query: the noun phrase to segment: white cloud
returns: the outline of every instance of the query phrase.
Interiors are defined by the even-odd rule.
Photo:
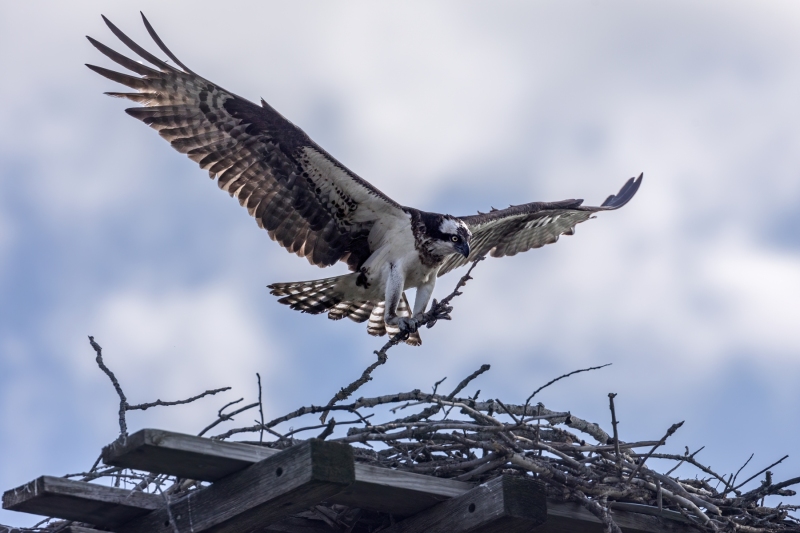
[[[797,319],[800,315],[800,255],[759,248],[735,238],[731,238],[719,244],[719,248],[707,250],[702,266],[702,278],[706,286],[720,293],[725,305],[719,312],[717,328],[718,335],[725,340],[725,351],[745,350],[761,354],[774,361],[775,366],[795,361],[800,350],[800,331],[797,327]]]
[[[97,368],[86,338],[73,335],[77,331],[90,331],[103,348],[105,361],[122,383],[131,403],[147,403],[159,398],[165,401],[193,396],[205,390],[231,386],[235,391],[222,397],[255,396],[255,372],[260,372],[267,386],[283,372],[286,363],[280,356],[281,339],[275,330],[247,306],[246,301],[229,286],[208,286],[154,293],[142,287],[132,288],[109,294],[96,303],[89,317],[58,317],[58,322],[67,322],[75,345],[62,352],[63,364],[73,370],[78,381],[93,384],[90,396],[96,394],[98,385],[106,389],[104,393],[111,393],[111,386]],[[181,428],[191,432],[208,422],[212,411],[207,404],[200,408],[155,409],[144,417],[152,424]],[[63,335],[68,334],[63,327],[55,327]],[[211,399],[214,405],[226,402]]]

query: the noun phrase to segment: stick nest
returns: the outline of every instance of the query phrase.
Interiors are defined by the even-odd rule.
[[[437,393],[442,379],[429,394],[419,390],[356,400],[348,404],[341,404],[372,377],[371,372],[387,361],[387,351],[404,339],[403,334],[391,338],[376,354],[378,359],[355,381],[339,391],[325,406],[306,406],[268,422],[264,420],[260,375],[258,402],[238,407],[243,398],[222,406],[213,422],[198,433],[202,436],[241,413],[259,407],[259,419],[252,425],[231,429],[210,438],[224,440],[240,434],[257,433],[260,439],[249,443],[283,450],[300,442],[298,435],[347,443],[354,448],[356,461],[377,466],[480,484],[501,474],[531,477],[545,482],[550,500],[578,502],[600,519],[606,532],[621,533],[609,509],[644,512],[684,522],[702,532],[800,532],[800,520],[792,514],[798,510],[798,505],[766,505],[765,498],[795,496],[790,487],[800,482],[800,476],[776,483],[770,470],[788,455],[740,482],[738,477],[752,457],[735,473],[720,475],[696,458],[701,450],[676,455],[657,451],[684,422],[672,425],[658,441],[626,442],[619,439],[613,393],[608,395],[612,433],[567,411],[555,411],[531,402],[539,391],[561,379],[602,366],[578,370],[556,378],[533,393],[523,405],[505,403],[499,399],[478,400],[480,390],[471,397],[460,394],[473,380],[490,369],[486,364],[459,383],[448,395]],[[100,465],[99,458],[89,471],[66,476],[87,481],[110,478],[115,486],[162,494],[167,498],[202,488],[206,483]],[[349,507],[319,505],[299,516],[321,520],[337,531],[375,533],[391,525],[394,518]],[[119,414],[120,438],[127,436],[126,412],[189,403],[228,389],[214,389],[185,400],[130,405],[114,373],[103,363],[102,348],[90,337],[98,366],[109,377],[120,399]],[[450,303],[468,281],[478,259],[448,297],[434,304],[420,325],[431,327],[439,320],[449,320]],[[71,522],[47,520],[32,528],[7,531],[57,531],[65,529]],[[285,430],[287,423],[319,414],[321,423]],[[662,473],[646,463],[649,459],[661,459],[660,465],[674,463],[670,469]],[[682,477],[672,474],[681,466],[696,477]],[[337,423],[330,413],[343,414],[353,419]],[[389,419],[375,424],[375,415]],[[749,483],[762,476],[756,487]]]

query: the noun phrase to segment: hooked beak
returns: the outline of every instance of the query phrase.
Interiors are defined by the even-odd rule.
[[[468,258],[470,253],[470,248],[469,243],[465,242],[462,242],[455,246],[456,251],[457,251],[462,254],[465,258]]]

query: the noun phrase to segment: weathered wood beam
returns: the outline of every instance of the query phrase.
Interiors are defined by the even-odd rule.
[[[88,527],[74,526],[66,526],[66,529],[57,529],[58,533],[109,533],[98,529],[93,529]],[[0,524],[0,533],[26,533],[26,531],[30,531],[30,528],[26,528],[22,529]]]
[[[402,521],[387,529],[386,533],[518,533],[529,532],[546,521],[547,515],[546,491],[542,483],[517,476],[503,475],[477,487],[466,493]]]
[[[353,484],[315,478],[306,484],[294,479],[288,485],[281,481],[268,488],[263,486],[282,476],[276,476],[280,461],[302,463],[305,459],[290,459],[290,453],[304,455],[295,448],[314,446],[308,443],[283,451],[240,443],[230,443],[155,430],[144,430],[128,437],[127,443],[116,443],[103,450],[109,464],[177,475],[193,479],[218,479],[215,485],[171,502],[168,511],[163,497],[93,484],[46,476],[3,495],[3,508],[89,523],[127,533],[174,533],[173,523],[183,530],[246,532],[256,522],[261,533],[326,531],[324,522],[288,516],[322,501],[390,513],[396,516],[410,516],[446,500],[452,506],[473,488],[472,484],[360,464],[353,466]],[[695,530],[674,512],[634,504],[612,503],[612,516],[626,533],[687,533]],[[580,505],[569,503],[550,503],[547,510],[547,522],[538,528],[536,533],[590,533],[603,531],[599,520]],[[348,451],[346,463],[352,465],[351,450],[342,444],[311,442]],[[63,533],[98,533],[84,527],[72,526]],[[272,460],[271,466],[254,468],[266,459]],[[440,505],[428,512],[442,513],[447,507]],[[407,520],[401,523],[407,528],[414,523]],[[243,512],[242,524],[235,517]],[[502,531],[513,531],[506,523]],[[122,529],[116,526],[130,520]],[[411,518],[418,521],[423,514]]]
[[[43,476],[20,487],[7,491],[3,495],[3,508],[16,511],[90,523],[100,526],[113,527],[151,512],[164,504],[163,498],[155,495],[51,476]]]
[[[107,533],[100,530],[84,527],[71,525],[66,527],[63,529],[57,529],[58,533]],[[31,530],[28,528],[23,529],[7,526],[0,524],[0,533],[26,533]]]
[[[405,472],[366,464],[355,464],[356,482],[346,489],[329,500],[330,502],[368,510],[387,513],[400,517],[410,516],[442,502],[465,493],[474,488],[473,484],[455,480]]]
[[[173,533],[177,531],[246,533],[279,521],[331,497],[355,481],[352,449],[347,445],[316,440],[310,440],[280,452],[239,472],[219,480],[211,486],[194,491],[170,501],[166,506],[116,528],[116,533]]]
[[[173,475],[186,479],[206,481],[215,481],[274,455],[281,450],[234,442],[227,442],[167,431],[152,429],[142,429],[124,439],[120,439],[104,447],[102,451],[102,459],[105,464],[157,473]]]
[[[117,441],[103,448],[103,460],[106,464],[153,472],[175,475],[183,478],[214,481],[278,453],[278,450],[242,443],[213,441],[209,439],[154,429],[144,429],[129,436],[125,442]],[[462,494],[472,489],[475,485],[454,480],[392,470],[364,464],[355,464],[355,483],[329,500],[331,502],[401,516],[409,516],[443,501]]]
[[[321,520],[315,520],[299,517],[290,517],[274,524],[271,524],[262,529],[255,530],[253,533],[334,533],[334,530],[325,522]]]
[[[80,526],[76,526],[72,525],[74,526],[69,526],[65,529],[58,533],[108,533],[102,531],[90,528]]]
[[[611,516],[625,533],[695,533],[699,530],[686,522],[683,516],[666,509],[661,516],[655,516],[651,513],[658,513],[658,508],[632,504],[621,504],[628,509],[636,508],[637,512],[611,508]],[[548,517],[546,522],[535,533],[603,533],[603,527],[599,519],[578,503],[552,503],[548,503]],[[678,514],[679,520],[674,516]]]

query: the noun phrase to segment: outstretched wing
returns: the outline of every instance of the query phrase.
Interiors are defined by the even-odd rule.
[[[227,91],[192,72],[169,51],[142,14],[147,30],[160,49],[174,62],[174,66],[154,56],[135,43],[104,17],[106,24],[120,40],[155,69],[133,60],[88,37],[91,44],[113,61],[138,75],[134,76],[91,65],[86,65],[100,75],[138,91],[133,93],[106,93],[112,96],[127,98],[144,106],[127,109],[127,113],[152,127],[176,149],[198,163],[220,187],[238,200],[275,241],[315,265],[328,266],[342,260],[355,269],[370,255],[367,237],[373,224],[382,217],[404,217],[403,209],[387,196],[340,164],[306,135],[262,100],[260,106]]]
[[[627,203],[637,192],[643,175],[629,179],[617,194],[609,196],[600,207],[582,206],[583,200],[566,200],[552,203],[536,202],[493,211],[489,213],[460,217],[469,227],[472,233],[469,259],[459,255],[451,255],[438,271],[440,276],[451,270],[487,254],[493,257],[511,256],[515,254],[556,242],[561,234],[572,235],[577,224],[589,219],[595,212],[618,209]]]

